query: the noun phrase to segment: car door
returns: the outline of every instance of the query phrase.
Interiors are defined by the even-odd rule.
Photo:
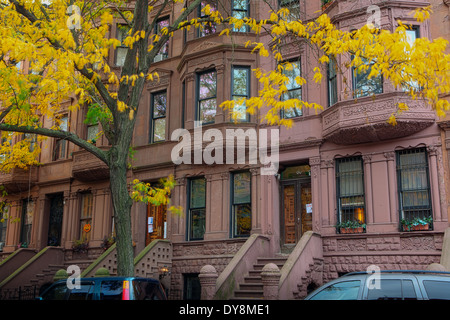
[[[417,279],[412,275],[392,274],[380,274],[373,276],[372,281],[368,278],[364,287],[363,300],[422,300],[423,298],[419,288]]]

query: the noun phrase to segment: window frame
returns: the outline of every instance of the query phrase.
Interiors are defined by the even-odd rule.
[[[337,219],[337,223],[341,223],[344,221],[357,221],[359,220],[354,217],[359,213],[355,211],[359,208],[362,208],[362,213],[363,221],[359,221],[362,223],[365,223],[366,219],[366,210],[365,187],[364,162],[362,156],[354,156],[350,157],[340,158],[335,159],[335,167],[336,189],[336,199]],[[341,178],[350,172],[340,172],[340,164],[343,163],[354,162],[358,161],[361,165],[361,171],[355,171],[349,173],[360,175],[360,181],[362,188],[362,193],[356,193],[350,196],[342,196],[341,187]],[[342,198],[348,198],[350,197],[362,197],[362,206],[351,206],[351,205],[346,208],[343,208],[342,203]],[[352,212],[344,212],[343,213],[344,209],[348,210],[352,210]],[[352,217],[347,219],[347,216]]]
[[[337,70],[336,72],[337,64],[335,58],[336,57],[330,57],[329,60],[327,71],[327,82],[328,96],[327,94],[328,100],[328,106],[330,107],[335,104],[339,101],[338,97],[337,78]],[[334,89],[335,95],[334,99],[332,99],[333,94],[332,93],[331,87],[335,88]],[[331,69],[334,69],[334,74],[331,74]]]
[[[288,91],[283,95],[289,95],[290,92],[298,91],[299,89],[300,93],[300,99],[302,99],[303,93],[303,86],[297,84],[294,77],[294,79],[290,79],[289,84],[287,84],[287,86],[289,85],[291,80],[293,80],[295,87],[295,88],[288,89]],[[302,76],[302,61],[301,56],[295,58],[284,61],[291,64],[298,63],[298,65],[300,77]],[[301,113],[299,115],[291,116],[286,116],[286,111],[285,113],[284,107],[280,112],[281,114],[281,118],[286,119],[293,119],[298,118],[303,116],[303,110],[301,109],[296,108],[299,113]],[[280,98],[281,101],[285,101],[291,99],[285,99],[282,95]],[[286,70],[284,68],[282,74],[285,75]],[[290,110],[288,111],[292,112],[295,110]],[[293,70],[288,70],[291,71]]]
[[[250,0],[244,0],[246,3],[246,9],[236,8],[235,5],[236,0],[231,0],[231,16],[236,18],[240,19],[239,17],[235,17],[234,13],[235,14],[236,13],[241,14],[239,13],[244,13],[244,17],[250,17]],[[249,26],[247,25],[243,25],[240,29],[236,29],[234,26],[232,29],[233,32],[248,32],[249,30]]]
[[[207,181],[205,177],[201,176],[188,179],[188,184],[187,207],[187,211],[188,217],[187,215],[186,241],[196,241],[200,240],[200,241],[204,239],[204,233],[206,229],[206,208],[207,186]],[[197,180],[203,180],[205,186],[204,197],[205,201],[203,206],[196,207],[192,206],[192,199],[191,199],[193,192],[193,182]],[[200,237],[192,237],[193,225],[192,227],[193,219],[193,211],[195,210],[203,211],[203,235]]]
[[[369,69],[367,71],[358,73],[358,70],[353,65],[351,69],[352,77],[352,87],[353,97],[356,98],[361,98],[371,96],[378,94],[382,94],[384,91],[384,87],[383,82],[384,82],[382,74],[380,74],[376,77],[372,77],[371,81],[375,78],[379,78],[379,88],[377,85],[377,89],[369,91],[361,92],[361,90],[357,89],[357,85],[362,82],[361,79],[357,80],[357,76],[366,78],[366,82],[370,79],[367,79],[369,74],[370,74],[370,70],[371,66],[375,63],[368,63],[366,60],[364,63],[369,65]],[[354,56],[352,54],[351,59],[353,62]],[[367,59],[363,58],[361,59],[365,60]]]
[[[150,106],[150,133],[149,142],[150,144],[163,142],[166,141],[167,117],[167,105],[168,101],[167,96],[167,89],[164,89],[159,91],[151,93]],[[160,95],[165,93],[165,109],[164,114],[165,115],[156,117],[154,116],[154,112],[155,96]],[[164,139],[155,141],[155,121],[160,119],[165,119],[164,124]]]
[[[431,192],[430,175],[428,153],[425,147],[420,148],[413,148],[398,150],[396,150],[396,162],[397,184],[398,203],[399,217],[400,221],[399,222],[403,219],[412,219],[416,217],[422,218],[426,216],[433,216],[433,210]],[[401,155],[406,154],[412,154],[414,153],[423,153],[424,157],[425,163],[417,163],[410,166],[416,166],[425,169],[425,182],[427,183],[427,187],[422,189],[415,189],[405,190],[402,181],[402,171],[409,168],[401,165]],[[402,195],[404,191],[413,192],[426,192],[428,199],[428,206],[408,206],[406,210],[411,211],[427,211],[427,214],[423,212],[416,214],[413,213],[408,217],[405,216],[405,207],[403,203],[403,199]]]
[[[231,98],[233,101],[235,97],[238,97],[238,99],[242,98],[246,98],[247,99],[251,97],[251,82],[250,84],[251,78],[250,76],[251,72],[251,67],[249,66],[233,65],[231,69]],[[246,72],[246,94],[244,95],[235,93],[234,90],[234,80],[235,78],[234,71],[239,69],[247,71]],[[245,114],[245,118],[240,118],[235,120],[242,122],[249,122],[250,120],[250,115],[246,110]]]
[[[115,51],[114,60],[114,66],[118,67],[122,67],[124,66],[117,63],[118,53],[121,49],[127,50],[128,48],[127,46],[123,45],[123,41],[126,39],[127,35],[128,37],[127,32],[131,29],[127,24],[123,23],[117,23],[116,26],[116,39],[120,41],[120,44],[116,47]],[[128,28],[128,30],[124,32],[123,39],[119,39],[119,35],[121,31],[120,27],[124,28],[122,27]],[[125,56],[126,58],[126,53]],[[124,62],[125,64],[125,59]]]
[[[54,141],[53,149],[52,154],[52,161],[64,160],[68,158],[67,153],[68,155],[68,141],[65,139],[59,138],[55,138]],[[62,124],[62,119],[66,118],[66,123],[65,128],[60,127],[61,129],[66,131],[68,130],[69,122],[69,115],[64,113],[61,117],[61,122]]]
[[[195,118],[196,120],[201,122],[202,124],[203,125],[208,124],[215,123],[215,117],[217,114],[217,70],[215,69],[210,69],[197,73],[196,76],[196,113]],[[215,77],[215,88],[216,86],[215,94],[214,96],[206,98],[200,98],[200,78],[204,75],[209,73],[214,73]],[[200,107],[202,102],[209,100],[213,100],[214,98],[215,102],[215,109],[214,120],[212,121],[204,122],[204,121],[201,117],[202,113]]]
[[[231,173],[230,194],[230,236],[232,238],[245,238],[251,236],[252,224],[252,214],[251,209],[252,211],[252,175],[250,171],[237,171]],[[235,181],[236,175],[243,174],[243,173],[248,174],[249,178],[249,202],[236,202],[235,197]],[[237,206],[241,205],[245,205],[249,206],[250,210],[250,228],[247,234],[238,234],[236,228],[237,230],[237,225],[236,210]]]
[[[80,197],[79,224],[79,239],[89,241],[90,239],[91,231],[87,232],[83,231],[84,225],[88,224],[92,225],[94,206],[94,197],[92,192],[88,191],[89,192],[84,192],[80,193]],[[91,199],[86,199],[87,196]],[[87,207],[85,201],[87,200]],[[84,215],[87,213],[89,215]],[[87,212],[84,210],[87,209]]]
[[[204,0],[200,2],[200,3],[197,10],[197,18],[201,19],[207,17],[207,16],[202,13],[203,4],[207,5],[208,3],[212,9],[213,8],[215,9],[213,10],[218,10],[218,4],[217,0]],[[205,26],[202,28],[197,27],[197,38],[201,38],[207,36],[212,35],[217,33],[217,26],[214,22],[210,22],[211,25],[207,27],[211,29],[211,30],[205,33]],[[213,30],[211,33],[212,28]]]
[[[153,60],[154,63],[157,62],[163,61],[169,58],[169,52],[170,44],[169,46],[170,37],[163,45],[160,50],[155,56]],[[160,28],[160,23],[163,21],[167,21],[169,27],[170,25],[170,16],[163,16],[165,17],[158,18],[156,21],[154,28],[154,33],[159,35],[162,28]],[[162,54],[161,51],[166,47],[167,47],[167,51],[166,55]],[[161,59],[157,60],[157,56],[158,57],[161,56]]]

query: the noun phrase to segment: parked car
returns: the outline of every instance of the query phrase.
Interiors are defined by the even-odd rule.
[[[67,280],[59,280],[48,287],[40,296],[37,300],[166,300],[166,295],[159,281],[151,278],[127,277],[94,277],[92,278],[81,278],[78,284],[73,282],[68,285]]]
[[[415,271],[410,271],[393,270],[389,271],[382,271],[377,274],[364,272],[358,272],[350,273],[329,282],[315,290],[306,297],[305,300],[450,300],[450,272],[424,271],[419,270]]]

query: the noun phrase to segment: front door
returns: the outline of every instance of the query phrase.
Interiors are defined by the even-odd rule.
[[[293,181],[282,183],[282,220],[284,244],[296,244],[305,231],[312,230],[312,207],[311,186],[311,182]]]
[[[47,246],[60,246],[61,242],[62,223],[63,215],[63,194],[51,196],[50,201],[49,224],[48,231],[48,235]]]
[[[156,206],[150,203],[147,207],[147,220],[146,245],[150,244],[152,240],[159,239],[163,239],[167,237],[166,232],[166,205],[162,205]]]

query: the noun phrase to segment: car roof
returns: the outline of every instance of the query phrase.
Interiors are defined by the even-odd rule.
[[[422,270],[379,270],[378,272],[381,274],[394,274],[415,275],[422,275],[431,276],[435,275],[440,276],[450,277],[450,272],[444,271]],[[376,272],[359,271],[357,272],[351,272],[344,275],[340,278],[345,277],[361,275],[370,275]]]
[[[108,280],[116,281],[135,280],[145,281],[152,282],[158,285],[159,281],[159,280],[152,278],[134,277],[130,277],[110,276],[106,276],[104,277],[91,277],[81,278],[78,280],[83,281],[91,281],[98,282]],[[65,279],[62,279],[55,282],[54,283],[54,284],[61,283],[66,283],[69,278]]]

